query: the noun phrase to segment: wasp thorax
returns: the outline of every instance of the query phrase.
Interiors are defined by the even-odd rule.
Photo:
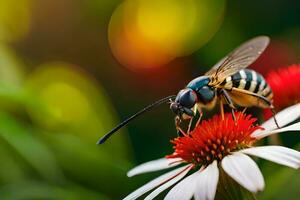
[[[196,91],[197,97],[198,98],[197,100],[204,105],[209,103],[214,100],[216,94],[214,89],[208,85],[211,81],[210,77],[206,76],[201,76],[192,80],[187,86],[187,88],[189,88],[194,91]]]
[[[215,93],[215,89],[214,91],[211,87],[207,86],[203,86],[200,90],[199,88],[198,94],[199,100],[200,101],[204,104],[207,104],[214,100],[216,94]]]

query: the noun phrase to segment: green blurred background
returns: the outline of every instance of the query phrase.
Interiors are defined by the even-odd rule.
[[[233,48],[245,40],[258,35],[268,35],[273,39],[265,54],[251,67],[264,74],[273,69],[300,62],[300,2],[295,0],[259,0],[247,1],[213,0],[88,0],[0,0],[0,199],[120,199],[159,173],[131,178],[126,177],[127,170],[140,163],[161,157],[172,152],[172,147],[168,140],[176,136],[172,114],[166,104],[131,123],[102,146],[96,146],[96,141],[104,134],[123,119],[148,104],[162,97],[176,93],[191,79],[202,74]],[[296,199],[299,195],[300,173],[268,162],[258,161],[266,179],[266,190],[259,195],[259,199]],[[297,148],[300,137],[292,132],[282,137],[284,145]],[[205,117],[212,116],[208,112]]]

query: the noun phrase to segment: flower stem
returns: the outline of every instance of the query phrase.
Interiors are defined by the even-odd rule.
[[[221,167],[220,168],[220,173],[219,182],[215,199],[218,200],[234,200],[238,199],[251,200],[255,200],[257,199],[255,195],[244,188],[237,183],[223,171]]]

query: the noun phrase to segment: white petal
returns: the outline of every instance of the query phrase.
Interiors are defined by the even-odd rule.
[[[181,181],[174,187],[170,190],[164,199],[165,200],[189,200],[193,197],[196,187],[197,179],[199,175],[202,172],[198,171],[197,171]]]
[[[195,192],[195,199],[198,200],[213,200],[215,196],[217,188],[217,186],[219,178],[219,172],[217,164],[217,161],[214,161],[213,163],[209,165],[206,169],[201,172],[200,173],[197,179],[197,186]]]
[[[251,136],[256,138],[259,139],[275,134],[283,132],[294,131],[299,131],[300,129],[300,122],[293,124],[289,126],[282,128],[270,131],[271,130],[256,131],[251,134]]]
[[[162,175],[155,179],[149,182],[143,186],[139,188],[124,198],[124,200],[131,200],[136,199],[144,194],[158,186],[166,181],[167,181],[175,177],[186,170],[189,170],[191,166],[192,165],[187,165],[189,166],[184,166],[176,169],[163,175]]]
[[[175,177],[169,181],[165,183],[156,189],[148,195],[145,199],[146,200],[151,200],[161,193],[162,192],[179,181],[180,180],[189,172],[189,170],[185,170],[184,172]],[[192,167],[191,165],[190,170]]]
[[[240,152],[259,157],[263,158],[267,160],[293,168],[298,169],[300,166],[300,152],[297,151],[292,149],[280,146],[264,146],[260,147],[255,147],[242,150]]]
[[[275,116],[277,120],[280,127],[283,127],[290,123],[294,121],[298,118],[300,117],[300,103],[298,103],[283,110],[276,114]],[[262,124],[262,127],[266,129],[267,130],[273,130],[277,128],[277,127],[274,121],[273,117]]]
[[[252,192],[255,192],[263,190],[264,186],[264,180],[260,170],[259,169],[257,165],[251,158],[244,154],[236,152],[231,155],[225,157],[222,161],[222,167],[227,174],[231,177],[237,182],[248,190]]]
[[[147,162],[137,166],[130,170],[127,174],[128,177],[131,177],[139,174],[156,171],[173,167],[182,163],[180,158],[174,158],[170,159],[164,158],[160,158],[162,159],[159,159]]]

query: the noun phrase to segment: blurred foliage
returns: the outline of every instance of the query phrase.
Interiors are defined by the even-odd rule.
[[[104,91],[95,80],[77,67],[66,63],[54,62],[42,66],[24,78],[23,65],[9,49],[3,46],[0,50],[2,58],[0,64],[1,77],[0,82],[1,111],[0,116],[0,157],[2,165],[0,165],[0,195],[2,199],[81,199],[86,196],[90,199],[108,199],[102,193],[114,198],[118,198],[127,191],[124,185],[126,171],[129,167],[129,151],[124,139],[125,134],[115,137],[114,144],[99,149],[95,144],[100,132],[104,133],[116,123],[114,111],[108,100]],[[112,187],[104,182],[117,181],[113,185],[125,189],[116,194]]]
[[[109,196],[119,197],[110,186],[102,183],[109,182],[112,178],[117,182],[113,185],[125,188],[127,187],[122,186],[129,164],[126,160],[128,153],[126,145],[122,142],[121,138],[116,138],[115,143],[107,148],[100,148],[95,145],[96,137],[92,139],[87,136],[93,133],[93,129],[89,130],[87,126],[92,126],[105,120],[108,125],[111,119],[106,117],[112,113],[108,113],[93,124],[87,124],[85,131],[82,123],[80,127],[84,135],[78,135],[79,132],[69,127],[63,126],[56,126],[57,129],[46,131],[47,127],[41,127],[33,122],[28,117],[15,113],[12,115],[4,111],[0,113],[1,161],[4,164],[0,166],[0,179],[3,185],[3,190],[0,186],[0,195],[12,199],[34,199],[38,198],[49,199],[79,199],[84,196],[91,196],[91,199],[102,199],[102,195],[97,194],[98,192],[109,193]],[[40,109],[40,105],[47,108],[47,105],[39,99],[37,95],[28,95],[29,91],[19,90],[11,90],[1,86],[0,94],[4,98],[24,107],[28,110],[37,110],[44,114],[44,120],[52,116],[48,114],[49,109]],[[10,193],[21,185],[25,185],[16,196]],[[96,191],[90,191],[85,188],[81,188],[81,184],[85,184]],[[36,102],[35,106],[28,105],[29,100],[31,103]],[[61,133],[62,129],[69,133]],[[42,180],[41,184],[35,183]],[[53,195],[51,191],[57,191]],[[25,120],[19,121],[25,117]],[[109,107],[108,105],[103,111]],[[83,190],[79,194],[79,190]],[[77,132],[77,134],[71,134]],[[75,182],[80,185],[71,182]]]
[[[77,67],[66,63],[58,62],[54,62],[39,66],[39,68],[29,76],[26,82],[26,87],[29,92],[43,103],[44,109],[27,109],[31,117],[42,127],[52,130],[60,131],[66,129],[73,133],[75,133],[84,140],[91,142],[91,144],[95,144],[95,138],[99,137],[99,132],[103,133],[110,129],[116,122],[113,109],[109,103],[105,93],[95,82],[92,77],[90,77]],[[123,134],[120,135],[114,142],[116,147],[118,145],[118,151],[110,146],[103,147],[111,151],[111,156],[124,157],[128,157],[125,145],[120,137],[127,137]]]
[[[0,53],[1,57],[0,62],[0,79],[2,84],[5,84],[11,86],[20,87],[21,84],[24,77],[24,72],[25,68],[21,62],[19,60],[12,50],[5,46],[0,44]]]
[[[120,199],[133,190],[158,174],[128,179],[125,174],[129,168],[136,164],[162,156],[172,152],[169,140],[175,136],[173,117],[167,106],[158,109],[133,122],[115,135],[104,145],[96,146],[97,139],[108,131],[122,119],[155,100],[167,95],[176,93],[191,79],[202,74],[211,66],[238,44],[251,37],[262,34],[271,36],[273,42],[268,49],[266,55],[253,65],[258,72],[266,73],[275,67],[288,65],[299,60],[300,3],[294,0],[226,1],[190,0],[186,1],[114,0],[92,0],[88,1],[72,0],[0,0],[0,195],[0,199]],[[266,179],[266,190],[257,197],[261,199],[283,199],[288,196],[295,200],[299,195],[299,172],[266,161],[258,160]],[[299,137],[289,135],[283,135],[283,144],[292,147],[299,142]],[[211,112],[204,116],[206,118],[214,114]]]

